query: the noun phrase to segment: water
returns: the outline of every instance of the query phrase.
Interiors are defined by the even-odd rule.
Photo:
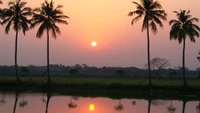
[[[179,100],[152,100],[123,98],[121,99],[114,99],[103,97],[83,97],[60,95],[51,94],[31,93],[16,94],[14,93],[8,94],[0,93],[0,113],[200,113],[200,100],[185,101]]]

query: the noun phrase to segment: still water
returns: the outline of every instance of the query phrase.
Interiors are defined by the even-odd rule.
[[[0,93],[0,113],[200,113],[200,100],[185,101],[179,100],[152,100],[123,98],[121,99],[114,99],[103,97],[89,97],[58,95],[53,94],[27,93],[21,94],[9,93]]]

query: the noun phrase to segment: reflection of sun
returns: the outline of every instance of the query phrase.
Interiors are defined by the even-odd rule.
[[[96,110],[95,109],[95,108],[94,104],[90,104],[89,106],[89,110],[92,111]]]
[[[94,40],[92,43],[91,41],[91,46],[95,47],[97,44]]]

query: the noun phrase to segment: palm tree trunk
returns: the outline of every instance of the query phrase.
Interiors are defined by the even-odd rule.
[[[50,82],[51,81],[49,71],[49,30],[47,28],[47,70],[48,82]]]
[[[148,61],[148,66],[149,80],[149,85],[152,85],[151,77],[151,73],[150,60],[150,44],[149,31],[149,27],[147,22],[147,49],[148,59],[147,57]]]
[[[185,37],[183,40],[183,53],[182,57],[183,69],[182,68],[183,74],[183,86],[187,86],[185,74]]]
[[[17,50],[18,44],[17,46],[18,42],[17,44],[18,40],[18,30],[16,30],[16,34],[15,43],[15,69],[17,80],[18,82],[19,80],[18,70],[17,57]]]

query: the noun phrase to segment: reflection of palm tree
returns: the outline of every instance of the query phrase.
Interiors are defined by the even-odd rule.
[[[51,97],[51,96],[48,92],[47,96],[46,105],[46,113],[48,113],[49,102]]]
[[[173,106],[172,101],[172,99],[170,105],[166,107],[168,112],[169,113],[175,113],[176,109],[177,108]]]
[[[66,18],[70,18],[68,16],[64,15],[61,9],[63,7],[62,5],[54,6],[54,2],[51,0],[51,2],[49,2],[46,0],[45,1],[45,2],[41,4],[41,8],[37,8],[33,11],[35,11],[34,15],[32,19],[33,22],[32,27],[37,26],[35,25],[40,25],[40,26],[37,32],[36,36],[40,38],[46,30],[47,36],[47,70],[48,82],[50,82],[51,81],[49,71],[49,39],[50,38],[49,33],[51,32],[53,37],[55,38],[57,37],[57,33],[59,34],[61,33],[60,28],[55,24],[57,23],[68,24],[67,21],[63,20]]]
[[[13,111],[13,113],[15,113],[18,100],[19,96],[19,94],[17,92],[15,96],[15,101]]]
[[[70,102],[68,103],[68,107],[71,108],[76,108],[77,106],[78,105],[73,102],[73,98],[74,100],[78,100],[78,97],[74,96],[70,96]]]
[[[45,113],[48,113],[49,102],[51,97],[51,94],[49,93],[47,93],[46,98],[47,98],[46,100],[43,96],[42,98],[42,102],[46,103],[46,108]]]
[[[162,7],[161,5],[158,1],[150,0],[140,0],[141,2],[141,4],[137,3],[138,2],[133,2],[136,6],[136,10],[129,13],[128,16],[133,16],[134,14],[138,15],[133,19],[131,24],[134,24],[135,22],[136,21],[143,17],[145,18],[143,20],[142,31],[146,29],[147,31],[147,46],[148,64],[149,80],[149,85],[152,85],[151,79],[151,75],[150,60],[150,41],[149,30],[150,28],[155,35],[157,32],[157,28],[156,24],[157,24],[161,27],[163,27],[161,20],[167,20],[166,17],[167,15],[164,10],[159,10],[163,8]]]
[[[200,101],[196,107],[197,113],[200,113]]]
[[[179,11],[181,12],[174,11],[174,14],[175,12],[178,19],[176,21],[175,19],[171,20],[170,20],[169,24],[172,25],[170,32],[170,40],[175,39],[173,40],[178,40],[179,44],[181,44],[183,42],[182,60],[182,64],[183,80],[183,85],[186,86],[187,86],[186,78],[185,73],[185,50],[186,38],[189,37],[189,40],[190,38],[191,42],[195,42],[195,36],[198,37],[199,37],[199,33],[200,29],[198,25],[196,24],[194,24],[194,22],[198,22],[198,18],[191,18],[193,17],[189,14],[190,12],[191,11],[181,10]]]
[[[148,113],[150,113],[151,103],[152,100],[148,100]]]
[[[185,109],[187,101],[183,100],[183,102],[182,113],[185,113]]]
[[[114,109],[117,111],[122,111],[124,108],[122,103],[121,105],[121,101],[120,99],[118,105],[114,106]]]

